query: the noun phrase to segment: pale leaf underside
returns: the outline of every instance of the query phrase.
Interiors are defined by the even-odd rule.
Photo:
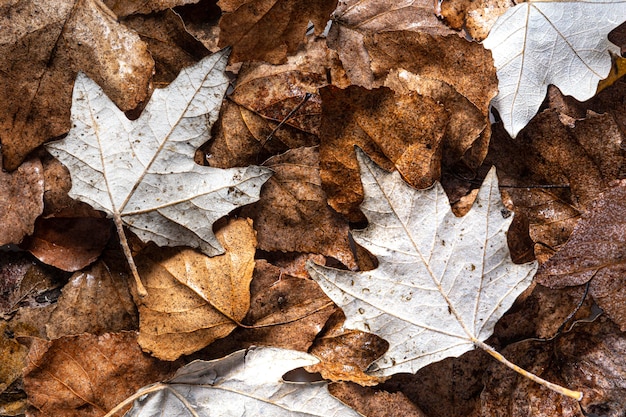
[[[212,231],[212,223],[237,207],[257,201],[261,186],[271,175],[270,170],[254,166],[224,170],[196,165],[194,161],[195,149],[210,138],[210,126],[216,120],[228,82],[224,72],[228,56],[227,51],[221,51],[186,69],[165,89],[156,89],[139,119],[131,121],[115,106],[98,85],[83,74],[79,74],[74,87],[72,110],[72,129],[65,139],[47,145],[47,149],[69,168],[72,178],[71,197],[86,202],[120,220],[144,241],[152,241],[162,246],[196,246],[209,256],[220,254],[223,250]]]
[[[460,219],[454,216],[442,187],[438,183],[428,190],[415,190],[405,184],[397,172],[388,173],[379,168],[359,150],[359,158],[365,198],[361,208],[370,222],[366,229],[354,232],[354,239],[378,258],[379,267],[371,271],[361,272],[338,270],[309,263],[309,272],[331,299],[343,309],[347,317],[345,327],[374,333],[390,342],[389,350],[370,367],[371,373],[378,376],[387,376],[400,372],[415,372],[424,366],[449,356],[457,356],[472,349],[491,335],[495,324],[517,297],[530,283],[537,268],[536,263],[518,265],[512,263],[507,245],[506,232],[512,220],[512,213],[505,209],[501,201],[494,168],[487,176],[469,213]]]
[[[133,407],[126,415],[130,417],[143,417],[161,415],[189,417],[218,415],[228,417],[233,416],[318,417],[357,417],[361,415],[330,395],[325,382],[311,383],[291,383],[282,381],[282,377],[286,372],[299,367],[315,364],[318,360],[311,355],[301,352],[276,348],[260,347],[236,352],[224,358],[211,361],[195,361],[179,369],[174,377],[166,383],[144,388],[135,395],[136,400]]]
[[[492,52],[499,82],[499,94],[491,103],[498,111],[509,134],[514,137],[535,115],[544,99],[549,83],[557,86],[563,93],[582,101],[589,99],[595,94],[599,81],[608,75],[611,65],[610,51],[618,54],[620,50],[607,39],[608,33],[624,21],[626,14],[626,0],[589,0],[583,1],[525,2],[507,10],[497,21],[483,45]]]

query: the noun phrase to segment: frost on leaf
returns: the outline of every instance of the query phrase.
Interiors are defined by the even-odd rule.
[[[157,89],[139,119],[130,122],[125,116],[92,80],[81,74],[77,78],[73,95],[72,114],[72,128],[66,139],[47,145],[47,149],[67,166],[72,176],[72,188],[69,194],[118,219],[144,241],[153,241],[161,246],[190,246],[199,248],[210,257],[224,252],[212,230],[212,223],[237,207],[257,201],[261,185],[270,177],[270,170],[254,166],[234,169],[221,169],[199,166],[193,161],[195,149],[210,138],[210,125],[216,120],[228,80],[224,73],[228,52],[223,51],[203,59],[197,64],[184,70],[167,88]]]
[[[165,384],[145,387],[136,394],[140,396],[126,416],[131,417],[143,417],[159,415],[180,416],[208,416],[217,415],[226,417],[235,416],[343,417],[357,417],[361,415],[330,395],[325,382],[311,383],[287,383],[280,378],[287,372],[298,367],[315,364],[318,360],[309,354],[296,351],[265,347],[239,351],[223,358],[211,361],[195,361],[179,369],[174,377]]]
[[[492,51],[499,81],[499,94],[491,103],[497,108],[506,129],[514,138],[537,112],[545,96],[549,83],[557,86],[563,94],[572,96],[581,101],[587,100],[595,94],[598,82],[609,74],[611,66],[610,52],[619,53],[619,48],[608,41],[607,34],[623,22],[626,14],[626,2],[622,0],[611,0],[607,1],[590,0],[586,1],[526,2],[510,9],[498,19],[484,43],[484,47]]]
[[[447,197],[439,183],[427,190],[416,190],[405,184],[397,172],[386,173],[358,151],[365,196],[361,209],[369,220],[369,228],[354,232],[354,239],[378,258],[379,267],[371,271],[355,272],[334,269],[309,263],[309,272],[331,299],[343,309],[346,316],[345,327],[374,333],[390,342],[389,350],[369,367],[374,375],[386,376],[401,372],[415,372],[422,367],[446,357],[461,355],[479,345],[491,335],[496,322],[530,283],[537,268],[537,263],[512,264],[505,235],[513,217],[501,202],[495,171],[491,170],[480,189],[474,205],[466,216],[458,218],[451,212]]]

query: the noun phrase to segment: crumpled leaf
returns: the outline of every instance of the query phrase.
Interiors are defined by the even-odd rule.
[[[537,281],[542,284],[554,288],[581,285],[591,280],[589,290],[595,301],[622,330],[626,330],[626,312],[623,307],[626,300],[625,272],[626,268],[624,261],[626,257],[626,179],[615,183],[596,200],[575,227],[571,237],[563,247],[538,270]]]
[[[1,170],[2,165],[0,162],[0,194],[2,198],[0,202],[0,246],[11,244],[19,244],[26,235],[33,233],[37,217],[42,213],[44,205],[43,199],[44,189],[43,167],[40,161],[36,159],[25,161],[14,173],[7,173]]]
[[[151,382],[169,377],[179,364],[161,362],[143,353],[137,344],[137,334],[132,332],[108,333],[101,336],[85,334],[48,341],[33,338],[28,360],[28,365],[24,372],[24,388],[27,393],[31,406],[28,415],[33,416],[102,417],[106,412],[131,394],[141,386]]]
[[[490,336],[497,321],[512,304],[515,299],[530,283],[537,267],[536,263],[516,265],[511,262],[506,240],[506,231],[512,220],[511,214],[501,203],[494,169],[486,178],[469,213],[461,218],[454,217],[441,185],[419,192],[406,185],[397,173],[385,173],[359,151],[362,178],[366,195],[361,208],[370,221],[369,228],[353,232],[354,240],[378,257],[379,268],[364,272],[343,271],[308,263],[309,272],[325,291],[345,312],[347,319],[344,327],[375,333],[390,343],[389,350],[370,367],[372,375],[386,376],[401,372],[415,372],[422,367],[449,356],[457,356],[472,349]]]
[[[246,350],[241,350],[223,358],[211,361],[195,361],[179,369],[173,378],[163,384],[144,388],[137,393],[147,392],[136,400],[132,408],[126,415],[130,417],[145,417],[164,414],[174,416],[205,417],[216,415],[227,417],[243,416],[302,417],[357,417],[361,415],[330,395],[328,391],[326,382],[308,383],[292,383],[283,381],[281,377],[292,369],[316,363],[317,359],[307,353],[268,347],[259,347]]]
[[[241,214],[252,218],[258,233],[259,249],[269,251],[316,253],[335,258],[351,269],[356,269],[356,264],[349,240],[348,222],[327,206],[326,195],[323,190],[319,170],[319,156],[318,149],[309,147],[290,150],[283,154],[271,158],[263,165],[273,170],[274,174],[263,187],[260,199],[252,208],[243,210]]]
[[[304,40],[309,21],[313,23],[315,34],[319,35],[323,32],[332,12],[337,4],[337,0],[220,0],[218,4],[223,12],[220,22],[220,36],[219,47],[232,46],[234,51],[231,57],[232,62],[251,61],[265,61],[275,64],[285,62],[287,55],[293,54]]]
[[[4,2],[0,9],[0,25],[2,32],[0,39],[0,70],[3,75],[0,81],[0,95],[3,99],[0,115],[0,137],[5,169],[14,170],[26,155],[46,140],[66,133],[70,127],[70,110],[71,90],[77,71],[84,71],[101,85],[108,96],[124,111],[133,109],[146,99],[154,65],[145,45],[134,32],[119,24],[116,18],[107,7],[98,0],[37,0],[33,1]]]
[[[484,47],[491,50],[497,70],[499,92],[492,104],[498,111],[506,129],[512,137],[516,137],[519,132],[535,115],[544,99],[549,83],[557,86],[563,94],[572,96],[581,101],[589,99],[596,93],[598,82],[609,74],[612,63],[609,52],[619,54],[619,48],[608,40],[607,34],[623,22],[626,14],[626,3],[622,0],[603,1],[535,1],[522,3],[510,9],[500,17],[483,43]]]
[[[453,28],[457,30],[465,30],[472,39],[478,41],[484,40],[488,35],[491,28],[499,16],[503,14],[508,8],[514,6],[513,0],[482,0],[478,1],[466,0],[445,0],[436,3],[436,8],[437,16],[442,18]]]
[[[74,92],[72,115],[73,128],[65,139],[47,145],[47,149],[67,166],[73,176],[70,196],[88,203],[112,216],[117,223],[122,222],[144,241],[153,241],[159,245],[197,247],[210,256],[224,252],[217,241],[211,227],[214,222],[237,207],[257,200],[261,185],[271,175],[268,169],[253,166],[245,168],[224,170],[194,164],[194,150],[209,138],[209,125],[217,118],[220,104],[228,82],[224,72],[228,52],[222,51],[204,59],[192,67],[185,69],[167,88],[157,89],[139,119],[131,121],[106,97],[100,87],[84,75],[78,75]]]
[[[142,348],[160,359],[173,360],[184,354],[190,354],[229,334],[245,316],[250,304],[249,288],[253,273],[256,243],[255,232],[249,219],[236,219],[217,232],[218,241],[226,249],[225,253],[211,258],[188,248],[149,248],[137,256],[137,265],[148,293],[145,297],[136,298],[140,317],[140,332],[138,341]]]

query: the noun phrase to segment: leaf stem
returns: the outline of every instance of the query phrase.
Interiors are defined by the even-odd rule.
[[[122,221],[119,215],[114,215],[113,217],[114,221],[123,251],[135,280],[137,292],[141,298],[147,296],[147,292],[141,281],[137,268],[135,263],[127,240],[125,234]]]
[[[485,343],[478,340],[474,340],[474,343],[479,347],[484,350],[501,363],[525,377],[539,384],[560,394],[574,399],[580,401],[583,397],[583,392],[571,390],[543,379],[536,375],[523,369],[506,359],[503,355],[499,353],[493,348]]]
[[[144,395],[167,388],[167,385],[162,383],[156,383],[156,384],[149,386],[144,389],[141,389],[132,395],[121,402],[108,412],[104,417],[113,417],[116,413],[120,411],[129,404]]]

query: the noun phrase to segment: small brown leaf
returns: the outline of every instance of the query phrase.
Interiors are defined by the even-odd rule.
[[[358,207],[363,197],[362,189],[354,145],[358,145],[382,167],[388,171],[396,167],[406,181],[421,189],[429,186],[440,176],[441,144],[448,117],[444,109],[432,99],[416,94],[400,95],[385,87],[372,90],[351,86],[344,90],[329,86],[320,90],[323,102],[322,109],[322,123],[320,135],[320,161],[322,184],[328,196],[328,204],[351,221],[362,221]]]
[[[239,219],[232,221],[216,233],[217,238],[224,248],[226,253],[210,258],[191,249],[177,248],[159,248],[153,247],[141,252],[137,257],[138,269],[148,293],[144,298],[135,297],[140,317],[140,333],[138,341],[143,349],[164,360],[173,360],[184,354],[190,354],[229,334],[245,316],[249,307],[249,287],[253,272],[256,240],[251,220]]]
[[[457,30],[465,29],[471,38],[477,41],[481,41],[485,39],[496,20],[500,16],[510,7],[516,5],[510,0],[482,0],[478,1],[466,0],[445,0],[438,3],[437,15],[442,18],[452,27]]]
[[[7,173],[1,170],[2,165],[0,162],[0,195],[4,197],[0,201],[0,246],[11,244],[19,244],[25,235],[33,233],[36,218],[43,212],[43,197],[44,191],[43,168],[41,162],[35,158],[24,162],[14,173]]]
[[[401,392],[396,392],[392,393],[359,386],[355,384],[339,383],[329,385],[329,390],[333,396],[337,397],[343,402],[358,411],[363,415],[370,417],[426,417],[428,416],[424,413]]]
[[[252,217],[258,234],[258,249],[269,251],[316,253],[335,258],[351,269],[356,269],[356,264],[349,240],[349,230],[347,222],[326,205],[326,195],[322,189],[319,171],[319,156],[317,148],[298,148],[272,158],[263,164],[275,173],[264,185],[259,202],[250,208],[244,208],[242,215]]]
[[[252,61],[265,61],[276,64],[285,62],[286,56],[294,53],[303,41],[309,21],[313,23],[316,35],[322,34],[331,13],[337,5],[337,0],[220,0],[218,4],[224,13],[220,21],[220,47],[233,46],[231,62]]]
[[[4,98],[0,113],[0,137],[5,168],[11,170],[16,169],[27,154],[46,140],[66,133],[70,127],[70,111],[72,88],[76,74],[80,70],[85,72],[101,86],[109,97],[123,110],[131,110],[145,100],[154,64],[144,44],[136,34],[118,23],[116,18],[106,6],[96,0],[74,0],[52,1],[6,2],[0,9],[0,26],[9,41],[0,45],[0,65],[3,69],[3,76],[0,82],[0,96]]]
[[[142,352],[137,343],[137,334],[133,332],[121,332],[99,336],[84,334],[79,336],[65,337],[49,342],[39,339],[34,339],[29,353],[28,365],[24,372],[24,387],[33,408],[29,414],[33,416],[100,417],[142,386],[165,379],[173,374],[179,363],[164,363],[150,357]]]

